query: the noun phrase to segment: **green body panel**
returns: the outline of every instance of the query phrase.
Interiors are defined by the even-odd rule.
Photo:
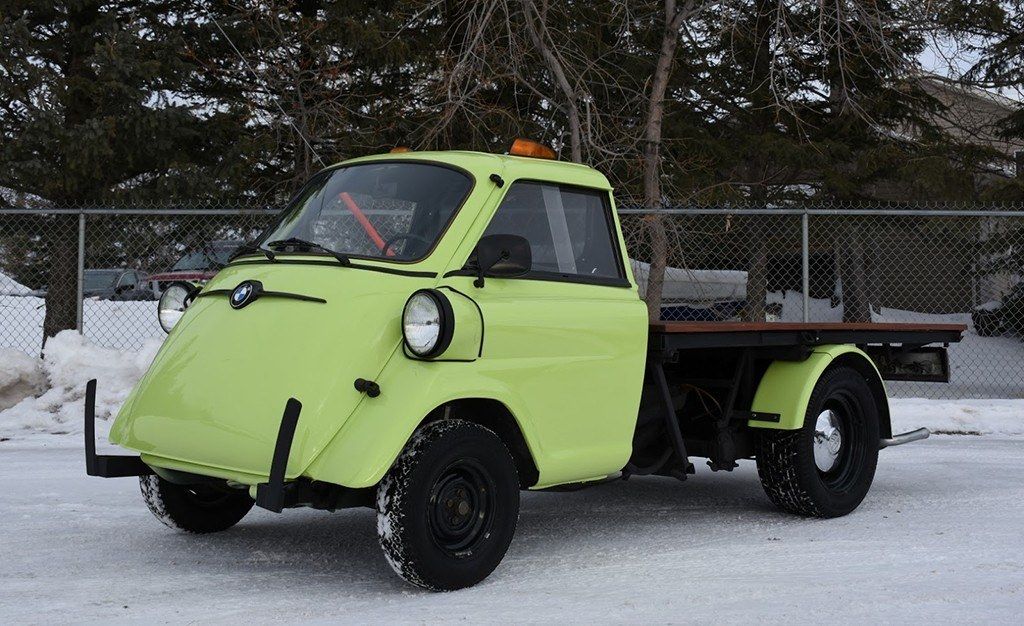
[[[810,357],[803,361],[775,361],[768,368],[760,382],[751,407],[753,411],[781,414],[780,422],[748,421],[748,426],[771,429],[794,430],[802,427],[810,397],[821,375],[836,358],[846,354],[856,354],[863,358],[877,372],[874,364],[868,355],[853,345],[823,345],[815,348]]]
[[[581,165],[474,153],[445,152],[386,155],[354,160],[436,160],[464,169],[476,179],[474,188],[431,254],[416,263],[359,260],[363,265],[435,274],[431,277],[407,276],[336,266],[317,255],[318,265],[271,263],[259,256],[246,257],[223,269],[204,290],[231,289],[248,278],[262,281],[266,289],[322,297],[326,304],[266,297],[240,310],[230,308],[226,294],[199,297],[168,337],[152,365],[121,410],[110,434],[111,441],[141,453],[148,464],[252,484],[266,479],[284,403],[293,396],[303,404],[285,476],[303,476],[353,487],[372,486],[383,476],[425,415],[444,403],[465,398],[488,398],[505,404],[518,423],[539,472],[539,487],[590,479],[617,471],[628,461],[641,393],[647,338],[646,308],[637,294],[628,263],[624,264],[630,287],[615,287],[520,279],[488,278],[483,289],[474,288],[471,277],[444,275],[463,266],[505,192],[516,179],[545,180],[611,191],[605,177]],[[442,289],[453,305],[456,322],[452,345],[435,363],[408,358],[402,349],[401,316],[405,301],[417,288],[453,287],[466,296]],[[381,396],[371,399],[353,389],[355,378],[373,379],[381,386]],[[493,173],[505,179],[503,188],[488,180]]]
[[[628,289],[533,281],[504,281],[488,279],[485,289],[473,291],[470,278],[454,277],[445,282],[473,295],[480,305],[487,323],[483,357],[471,363],[410,361],[399,355],[390,362],[378,380],[383,394],[362,404],[324,453],[309,469],[309,476],[352,487],[372,486],[381,478],[422,418],[436,407],[454,399],[481,398],[499,401],[516,417],[538,469],[540,487],[603,476],[621,469],[629,458],[642,385],[646,343],[646,308],[629,297]]]
[[[168,338],[112,429],[111,440],[144,453],[252,475],[267,472],[285,402],[292,396],[303,402],[302,417],[295,435],[288,475],[296,475],[319,453],[364,396],[352,387],[356,377],[374,379],[401,341],[399,319],[405,301],[423,280],[338,267],[265,264],[232,266],[217,274],[206,289],[231,289],[244,279],[260,279],[268,290],[297,292],[326,299],[326,304],[266,298],[237,311],[231,308],[226,294],[198,298]]]

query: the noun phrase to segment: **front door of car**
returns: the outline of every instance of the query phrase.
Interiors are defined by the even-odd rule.
[[[538,182],[513,182],[483,234],[512,234],[526,238],[530,244],[533,265],[526,275],[514,278],[486,278],[483,288],[472,287],[470,278],[459,279],[460,286],[479,303],[485,322],[485,340],[478,366],[514,392],[518,407],[537,434],[535,455],[543,455],[542,485],[603,476],[624,466],[630,454],[642,380],[646,348],[646,309],[627,277],[607,191]]]

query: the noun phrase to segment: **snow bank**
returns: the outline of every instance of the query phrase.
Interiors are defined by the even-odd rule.
[[[109,419],[116,413],[132,388],[145,372],[160,346],[160,339],[148,340],[140,351],[126,352],[99,347],[74,331],[65,331],[48,340],[42,363],[27,356],[45,376],[45,381],[32,379],[32,365],[24,363],[16,367],[9,367],[5,358],[0,376],[6,375],[9,369],[13,384],[30,385],[36,380],[38,390],[46,389],[41,395],[28,397],[0,412],[0,433],[8,435],[29,430],[37,432],[58,433],[81,432],[84,406],[85,383],[92,377],[98,380],[96,412],[99,419]]]
[[[45,377],[39,359],[31,357],[23,352],[9,349],[0,349],[0,407],[0,411],[7,409],[17,404],[26,398],[42,393],[45,389]]]
[[[894,433],[904,432],[924,426],[930,429],[933,433],[960,434],[1024,435],[1024,399],[962,399],[950,400],[911,398],[889,399]]]
[[[20,284],[10,277],[0,272],[0,295],[23,296],[29,295],[32,291],[27,287]]]

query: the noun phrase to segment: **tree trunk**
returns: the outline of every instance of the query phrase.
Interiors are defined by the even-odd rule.
[[[871,305],[869,295],[863,242],[858,227],[847,218],[840,228],[840,256],[839,263],[842,288],[843,314],[843,322],[871,322]]]
[[[756,7],[757,15],[750,41],[756,47],[750,86],[752,109],[751,125],[754,133],[761,136],[773,132],[774,118],[770,83],[771,39],[772,26],[776,21],[778,4],[772,0],[758,0]],[[743,218],[746,224],[744,244],[748,251],[746,301],[741,317],[745,322],[764,322],[766,318],[766,306],[770,228],[765,227],[768,216],[752,216]],[[752,183],[750,187],[750,199],[755,208],[768,208],[769,190],[766,182],[770,165],[762,155],[758,154],[749,163],[745,177]]]
[[[43,348],[47,339],[64,330],[77,328],[77,215],[60,215],[52,217],[46,232],[46,253],[49,260],[48,284],[45,299],[45,313],[43,327]]]
[[[664,21],[665,25],[654,72],[652,76],[644,136],[643,164],[644,204],[651,211],[662,205],[660,185],[660,148],[664,115],[664,100],[671,74],[671,69],[684,13],[676,10],[675,0],[664,0]],[[660,320],[663,284],[668,251],[666,230],[663,215],[649,215],[645,220],[651,243],[651,255],[650,270],[645,298],[650,321]]]
[[[294,88],[295,100],[292,104],[296,155],[295,159],[296,177],[298,184],[302,184],[324,165],[312,147],[317,129],[313,127],[319,96],[317,92],[320,87],[316,80],[307,80],[311,76],[315,76],[316,68],[316,60],[315,53],[303,37],[305,32],[315,30],[315,26],[301,23],[307,20],[309,24],[315,24],[319,18],[323,0],[299,0],[293,6],[294,13],[299,16],[298,32],[299,46]]]
[[[99,17],[99,5],[95,1],[71,5],[68,11],[68,27],[65,45],[65,88],[59,99],[63,110],[63,127],[66,138],[74,137],[79,129],[86,125],[95,113],[92,100],[86,87],[97,79],[88,61],[95,44],[94,23]],[[77,218],[73,216],[54,216],[45,233],[45,247],[50,262],[43,328],[43,348],[48,338],[64,330],[75,329],[77,324]],[[66,172],[61,184],[61,192],[51,199],[62,208],[77,206],[95,199],[96,191],[102,183],[92,180],[75,180],[72,173]],[[62,154],[58,158],[66,165],[71,159]],[[75,150],[67,138],[64,144],[66,150]]]
[[[651,249],[651,256],[645,299],[648,309],[649,320],[653,322],[660,320],[665,271],[667,260],[668,248],[667,235],[663,215],[649,215],[644,218],[644,222],[649,238]]]
[[[533,44],[541,55],[546,67],[551,74],[562,95],[564,111],[569,125],[571,160],[578,163],[582,163],[582,127],[576,92],[570,83],[562,61],[552,48],[550,39],[545,22],[546,8],[539,10],[535,5],[533,0],[521,0],[528,33]]]
[[[768,271],[768,249],[764,226],[762,220],[766,217],[752,215],[745,217],[749,224],[745,229],[747,236],[745,244],[749,251],[747,274],[746,301],[742,314],[743,321],[752,322],[764,322],[766,318],[766,306]]]

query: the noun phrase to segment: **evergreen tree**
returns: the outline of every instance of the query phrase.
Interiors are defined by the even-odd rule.
[[[229,160],[240,119],[230,111],[221,111],[188,99],[183,86],[194,69],[186,54],[195,22],[191,3],[182,1],[84,0],[44,3],[27,0],[5,0],[0,6],[0,186],[57,208],[88,206],[110,201],[179,197],[194,199],[222,192],[226,182],[221,165]],[[52,216],[41,226],[46,238],[40,243],[39,261],[49,266],[44,337],[76,326],[76,265],[73,244],[77,222],[75,216]]]

